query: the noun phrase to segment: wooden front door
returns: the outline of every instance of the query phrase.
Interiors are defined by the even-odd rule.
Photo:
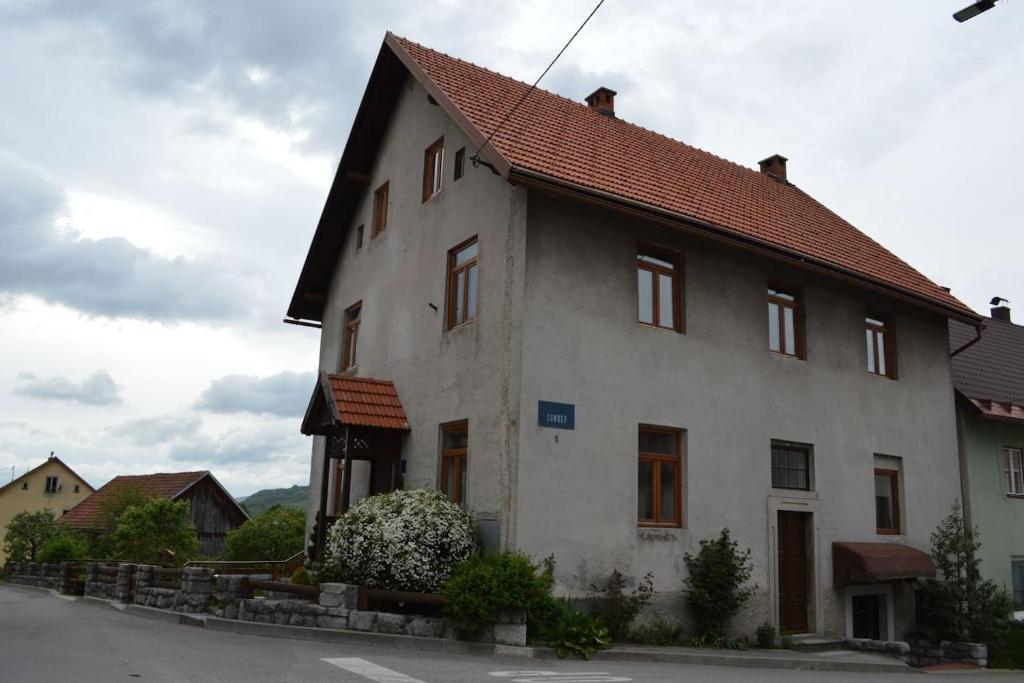
[[[778,550],[779,616],[780,630],[789,633],[803,633],[808,631],[808,590],[807,523],[808,513],[784,511],[778,511]]]

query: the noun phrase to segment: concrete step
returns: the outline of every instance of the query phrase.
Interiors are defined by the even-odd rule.
[[[841,650],[844,649],[844,640],[835,638],[825,637],[811,634],[809,635],[800,635],[794,636],[790,649],[801,652],[817,652]]]

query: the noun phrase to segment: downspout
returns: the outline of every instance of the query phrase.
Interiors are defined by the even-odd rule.
[[[983,323],[978,323],[973,325],[976,331],[976,337],[950,353],[950,358],[954,357],[972,346],[981,340],[981,332],[984,327]]]

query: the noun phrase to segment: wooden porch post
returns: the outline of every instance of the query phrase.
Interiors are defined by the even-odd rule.
[[[343,514],[349,509],[351,488],[351,469],[352,463],[350,441],[350,428],[346,425],[344,440],[344,464],[342,480],[342,492],[340,513]]]
[[[320,502],[318,514],[316,522],[317,526],[316,531],[316,553],[318,556],[320,551],[324,546],[325,542],[327,503],[327,499],[329,487],[330,461],[331,462],[330,454],[331,436],[326,434],[325,439],[323,462],[323,468],[321,481]]]

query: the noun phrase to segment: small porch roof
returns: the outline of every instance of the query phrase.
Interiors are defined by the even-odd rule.
[[[835,586],[840,587],[850,584],[863,584],[880,583],[913,578],[933,578],[936,574],[935,564],[927,553],[907,545],[892,543],[860,542],[833,542],[833,577]]]
[[[410,426],[403,406],[392,381],[330,374],[322,371],[310,400],[300,431],[306,435],[325,435],[342,426],[363,427],[395,431],[410,431]]]
[[[1014,403],[972,398],[967,399],[978,411],[983,418],[1002,421],[1019,422],[1024,422],[1024,406]]]

